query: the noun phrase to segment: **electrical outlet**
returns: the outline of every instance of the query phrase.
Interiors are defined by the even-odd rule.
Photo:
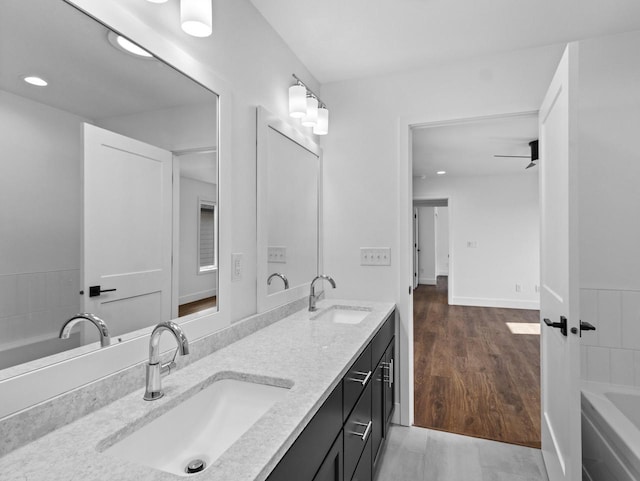
[[[515,291],[518,292],[522,292],[522,288],[521,284],[517,284],[516,282],[515,287]]]
[[[269,246],[268,249],[268,263],[286,263],[286,246]]]
[[[243,253],[232,253],[232,259],[231,280],[232,282],[239,281],[242,279],[244,263],[243,258]]]
[[[361,248],[360,251],[361,265],[372,266],[391,266],[391,248]]]

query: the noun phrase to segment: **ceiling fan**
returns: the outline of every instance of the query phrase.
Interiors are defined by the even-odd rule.
[[[527,158],[532,161],[524,169],[528,169],[537,165],[536,162],[539,158],[538,153],[538,138],[528,143],[531,150],[531,156],[503,155],[494,155],[494,157],[515,158]]]

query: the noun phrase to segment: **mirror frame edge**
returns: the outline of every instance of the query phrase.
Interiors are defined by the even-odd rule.
[[[191,342],[231,326],[231,312],[225,308],[230,305],[231,285],[231,216],[230,207],[231,195],[232,121],[222,124],[219,119],[233,119],[233,92],[230,85],[208,67],[135,17],[122,10],[111,8],[105,3],[88,0],[60,0],[102,25],[128,38],[154,54],[159,60],[200,84],[218,97],[217,119],[218,199],[219,210],[218,223],[219,260],[218,273],[218,304],[216,312],[203,311],[194,317],[190,316],[180,323]],[[106,348],[89,352],[4,379],[0,379],[0,398],[4,400],[0,406],[0,420],[22,410],[130,367],[148,360],[148,335],[154,326],[132,332],[132,338]],[[174,349],[174,344],[162,342],[162,352]]]
[[[256,110],[256,167],[257,213],[256,217],[257,237],[257,309],[258,313],[267,311],[302,298],[308,295],[312,279],[291,288],[269,295],[265,279],[268,275],[267,260],[268,232],[266,209],[267,191],[262,181],[266,176],[268,154],[267,149],[267,134],[270,128],[278,132],[311,152],[318,157],[317,180],[317,228],[316,249],[317,253],[316,266],[316,275],[322,272],[323,261],[322,222],[323,189],[322,188],[323,152],[320,146],[312,137],[287,120],[283,120],[270,112],[262,106],[258,106]]]

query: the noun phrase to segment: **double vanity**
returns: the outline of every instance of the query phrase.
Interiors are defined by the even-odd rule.
[[[250,318],[204,338],[191,342],[192,352],[201,344],[216,345],[209,337],[235,335],[242,338],[221,348],[214,348],[200,359],[162,377],[164,396],[151,402],[143,401],[144,379],[140,379],[139,389],[84,417],[27,444],[0,458],[0,471],[2,480],[167,480],[188,477],[206,480],[292,480],[303,481],[348,480],[366,481],[372,478],[394,405],[393,358],[395,327],[394,304],[324,300],[317,302],[317,311],[311,313],[305,308],[283,318],[257,322]],[[103,380],[101,389],[109,389],[108,380]]]

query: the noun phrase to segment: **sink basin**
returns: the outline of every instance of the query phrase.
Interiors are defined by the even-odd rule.
[[[202,460],[208,467],[278,401],[282,399],[288,392],[287,388],[230,379],[223,379],[214,383],[110,447],[105,451],[114,456],[131,462],[181,476],[191,476],[186,471],[186,467],[195,460]]]
[[[371,310],[371,308],[351,306],[333,306],[317,314],[312,320],[318,319],[318,320],[338,323],[343,324],[357,324],[367,317]]]

